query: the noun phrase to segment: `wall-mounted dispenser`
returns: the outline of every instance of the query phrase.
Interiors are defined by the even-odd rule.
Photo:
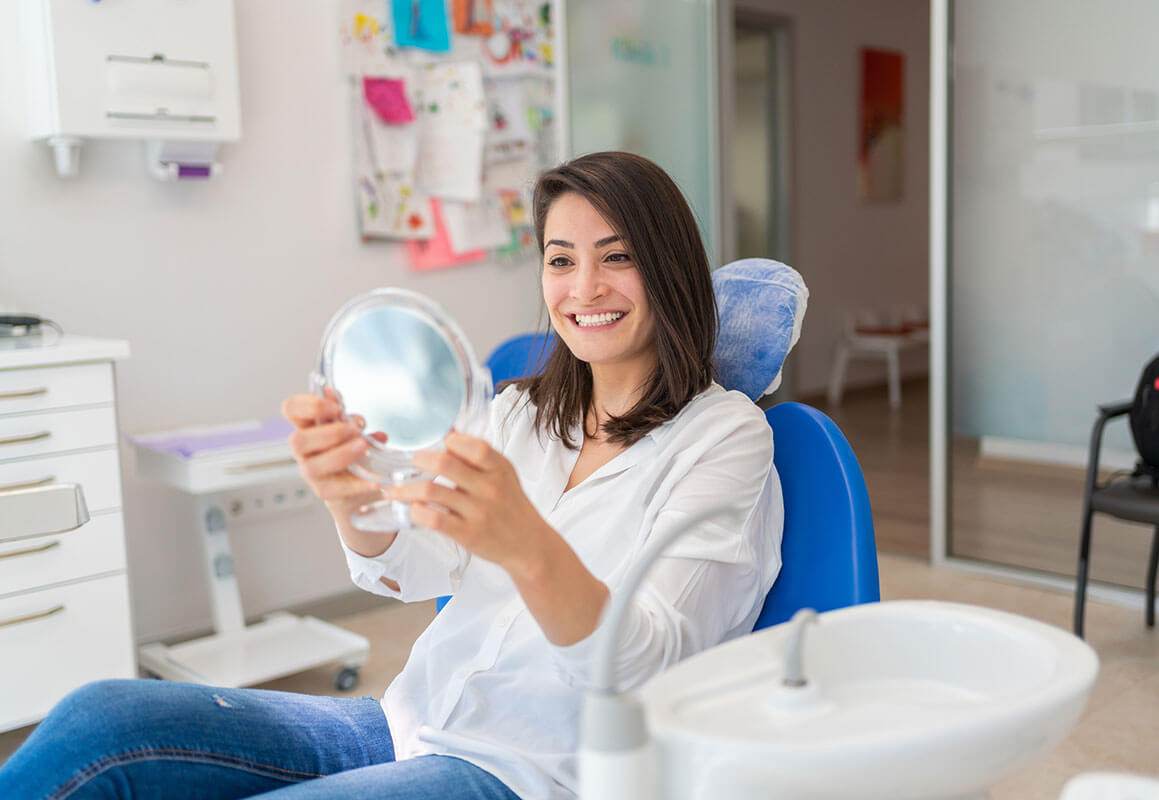
[[[222,167],[215,161],[219,144],[240,139],[241,129],[233,0],[23,0],[23,36],[28,102],[28,136],[46,142],[54,151],[57,172],[64,177],[77,174],[81,144],[87,139],[142,140],[150,173],[163,180],[219,175]]]

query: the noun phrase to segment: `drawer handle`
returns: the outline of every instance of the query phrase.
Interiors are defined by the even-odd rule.
[[[31,389],[12,391],[0,393],[0,400],[26,398],[44,395],[48,393],[48,387],[39,387]]]
[[[61,546],[60,540],[54,540],[46,544],[14,551],[0,553],[0,559],[3,559],[39,553]]]
[[[240,465],[233,465],[225,467],[225,472],[232,474],[245,473],[277,468],[294,465],[297,462],[292,458],[287,458],[262,462],[258,462]]]
[[[65,605],[58,605],[49,609],[21,616],[14,617],[0,621],[0,628],[30,622],[52,616],[65,610]]]
[[[25,443],[37,441],[49,438],[51,435],[51,431],[42,431],[38,433],[5,438],[0,438],[0,446],[4,445]]]
[[[23,482],[19,482],[8,484],[0,484],[0,492],[11,491],[47,485],[52,483],[57,479],[53,474],[40,479]]]

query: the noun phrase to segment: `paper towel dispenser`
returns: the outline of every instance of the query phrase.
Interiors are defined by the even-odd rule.
[[[76,175],[81,144],[87,139],[123,139],[144,141],[150,171],[159,178],[204,177],[221,172],[215,156],[220,143],[239,140],[241,131],[233,0],[23,0],[22,18],[28,97],[28,136],[35,140],[45,140],[53,149],[59,175]]]

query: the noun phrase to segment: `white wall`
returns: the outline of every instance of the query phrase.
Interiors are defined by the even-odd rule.
[[[807,395],[824,390],[835,346],[847,312],[928,304],[928,213],[929,3],[921,0],[733,0],[736,8],[775,16],[790,23],[792,55],[792,196],[794,217],[791,230],[792,264],[803,274],[812,295],[796,357],[796,392]],[[906,144],[903,201],[891,204],[863,204],[856,195],[856,168],[860,80],[860,50],[862,46],[898,50],[905,54],[904,132]],[[875,364],[853,364],[846,385],[884,382],[884,368]],[[925,353],[911,351],[903,361],[903,370],[911,375],[927,371]]]
[[[411,273],[399,244],[359,242],[350,180],[346,88],[338,69],[336,0],[239,0],[236,5],[244,139],[223,149],[224,177],[208,183],[162,184],[147,176],[141,146],[127,143],[86,144],[76,179],[57,178],[46,146],[25,141],[18,2],[0,2],[0,307],[50,316],[72,333],[128,339],[133,353],[117,370],[121,430],[136,432],[275,415],[284,395],[304,390],[324,324],[343,301],[374,286],[393,285],[424,291],[445,305],[483,355],[505,336],[537,325],[540,305],[535,264],[480,264],[425,274]],[[137,638],[143,641],[209,627],[208,603],[189,499],[141,480],[127,451],[124,468],[129,564]],[[320,510],[247,525],[232,537],[245,608],[250,615],[351,589],[332,529]]]

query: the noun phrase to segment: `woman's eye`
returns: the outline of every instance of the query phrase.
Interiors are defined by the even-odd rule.
[[[612,253],[607,258],[608,261],[617,262],[626,262],[631,260],[630,256],[625,253]]]
[[[570,262],[566,257],[561,256],[557,256],[548,260],[548,265],[555,268],[564,268],[568,266]]]

